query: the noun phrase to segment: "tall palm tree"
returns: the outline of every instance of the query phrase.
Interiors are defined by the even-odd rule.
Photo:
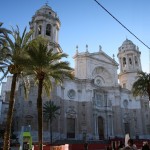
[[[50,125],[50,129],[49,127],[50,131],[50,142],[52,145],[52,137],[53,139],[52,132],[52,123],[55,118],[56,120],[56,116],[59,115],[58,109],[59,111],[60,107],[60,106],[55,105],[53,101],[48,101],[44,104],[43,109],[43,114],[46,120],[49,121]]]
[[[138,72],[138,78],[134,83],[132,89],[133,95],[135,96],[139,96],[148,95],[149,99],[150,102],[150,74],[149,74],[145,72]]]
[[[21,75],[23,70],[23,67],[17,59],[19,56],[19,58],[26,57],[25,52],[26,47],[32,34],[32,32],[26,32],[26,27],[24,30],[22,35],[20,35],[20,32],[18,27],[18,25],[16,29],[12,28],[12,31],[10,35],[5,34],[5,36],[4,37],[7,43],[6,44],[1,50],[0,48],[0,55],[1,53],[3,57],[1,57],[0,62],[0,70],[1,70],[3,74],[2,75],[1,80],[8,75],[8,73],[12,75],[12,79],[10,95],[9,100],[9,106],[7,116],[6,126],[5,130],[4,139],[4,143],[3,150],[9,150],[10,144],[10,137],[12,121],[14,107],[15,99],[14,100],[16,87],[17,79],[22,76]],[[12,38],[9,37],[12,36]]]
[[[69,68],[69,63],[66,61],[59,61],[63,58],[68,56],[64,53],[57,53],[59,52],[54,53],[53,49],[49,50],[48,49],[47,47],[48,41],[41,37],[39,37],[35,39],[31,41],[31,42],[29,45],[27,53],[28,53],[29,57],[28,59],[25,59],[21,61],[28,65],[27,69],[28,74],[31,74],[34,79],[35,83],[37,83],[38,89],[37,103],[38,117],[38,136],[39,150],[42,150],[43,148],[42,144],[43,142],[42,127],[43,129],[43,114],[42,99],[43,87],[49,97],[52,88],[52,84],[54,80],[57,83],[61,83],[63,82],[63,78],[66,76],[70,78],[73,78],[72,72],[72,68],[70,66]]]

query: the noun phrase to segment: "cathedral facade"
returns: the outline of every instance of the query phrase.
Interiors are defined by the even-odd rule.
[[[88,46],[86,46],[85,52],[79,53],[77,49],[73,58],[75,63],[74,71],[75,79],[72,80],[65,78],[62,85],[53,85],[53,89],[50,98],[43,94],[43,105],[47,100],[52,100],[56,105],[61,107],[59,111],[60,114],[53,123],[53,140],[73,139],[78,140],[82,140],[86,138],[86,140],[93,140],[108,139],[118,137],[124,138],[125,134],[129,133],[132,138],[150,138],[150,111],[148,97],[133,97],[132,94],[131,89],[134,82],[137,78],[137,71],[142,71],[139,48],[130,40],[126,39],[118,49],[118,55],[119,64],[112,58],[105,53],[100,46],[98,51],[92,53],[88,52]],[[28,100],[25,100],[24,95],[23,83],[20,82],[17,92],[14,116],[15,124],[15,130],[19,137],[22,126],[30,125],[32,133],[33,141],[38,141],[37,126],[37,107],[36,103],[37,97],[37,88],[31,81],[31,87]],[[48,47],[53,49],[58,52],[63,52],[58,42],[59,32],[61,23],[56,13],[47,5],[46,5],[37,10],[30,23],[30,28],[34,30],[33,39],[40,35],[48,39],[49,43]],[[49,141],[50,136],[49,129],[49,123],[44,120],[43,133],[44,142]],[[120,68],[119,75],[117,73],[118,67]]]

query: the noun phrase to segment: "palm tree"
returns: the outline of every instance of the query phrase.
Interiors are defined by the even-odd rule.
[[[50,136],[51,134],[50,139],[51,142],[50,142],[52,145],[52,123],[55,118],[56,120],[56,116],[59,115],[58,109],[59,111],[60,107],[60,106],[55,105],[53,101],[48,101],[44,104],[43,109],[43,114],[46,120],[50,122]]]
[[[42,99],[43,87],[49,97],[52,88],[52,84],[54,80],[57,83],[61,83],[63,82],[63,78],[66,76],[72,79],[73,77],[72,73],[72,69],[67,61],[59,61],[63,58],[68,56],[64,53],[60,53],[58,52],[54,53],[53,49],[49,50],[48,49],[47,47],[48,41],[41,37],[37,37],[39,38],[34,39],[29,45],[27,53],[28,53],[29,57],[28,59],[20,60],[23,62],[29,67],[25,68],[28,70],[28,74],[31,74],[34,79],[35,83],[37,83],[38,89],[37,103],[38,117],[38,136],[39,146],[39,150],[42,150],[43,148],[42,144],[43,142],[42,127],[43,129],[43,114]]]
[[[5,130],[4,139],[4,143],[3,150],[9,150],[10,144],[10,137],[12,121],[14,107],[15,99],[14,100],[16,87],[17,79],[22,76],[21,75],[23,70],[23,66],[18,62],[17,58],[25,57],[25,50],[30,38],[32,34],[32,32],[26,32],[26,28],[25,28],[21,37],[20,32],[18,27],[18,25],[16,29],[12,28],[12,31],[10,35],[5,34],[4,39],[5,37],[6,43],[7,41],[6,46],[3,46],[1,50],[0,48],[0,55],[1,53],[3,57],[1,57],[0,62],[0,71],[3,73],[1,79],[2,81],[8,74],[8,73],[12,75],[11,91],[10,92],[9,106],[7,116],[6,126]],[[11,36],[12,36],[12,40],[10,37]]]
[[[149,74],[145,72],[138,72],[138,78],[134,83],[132,88],[133,96],[139,96],[148,95],[149,99],[150,102],[150,74]]]

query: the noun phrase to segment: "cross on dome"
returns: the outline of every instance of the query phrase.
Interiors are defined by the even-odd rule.
[[[49,2],[48,1],[48,0],[47,0],[45,4],[47,7]]]

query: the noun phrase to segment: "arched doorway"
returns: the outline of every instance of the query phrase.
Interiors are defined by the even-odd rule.
[[[100,115],[98,118],[98,131],[99,139],[104,139],[104,121],[102,117]]]

